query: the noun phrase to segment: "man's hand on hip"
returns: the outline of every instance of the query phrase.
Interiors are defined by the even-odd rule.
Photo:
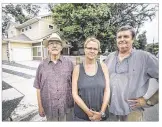
[[[140,98],[133,99],[129,99],[128,102],[130,105],[130,106],[132,109],[146,106],[146,100],[142,97],[138,97]]]

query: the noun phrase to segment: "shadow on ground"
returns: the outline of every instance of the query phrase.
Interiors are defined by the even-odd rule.
[[[24,97],[19,97],[21,98],[17,98],[13,100],[7,101],[3,101],[2,104],[2,121],[6,121],[10,116],[11,114],[17,106],[22,99]]]

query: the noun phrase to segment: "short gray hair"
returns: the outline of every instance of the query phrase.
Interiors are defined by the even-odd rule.
[[[134,39],[136,35],[134,28],[132,26],[126,25],[127,26],[123,26],[118,29],[117,32],[118,33],[122,31],[124,31],[129,30],[132,34],[132,39]]]

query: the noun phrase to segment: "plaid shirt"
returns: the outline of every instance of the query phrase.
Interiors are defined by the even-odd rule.
[[[34,83],[34,87],[38,89],[40,89],[41,95],[41,99],[44,110],[46,115],[52,117],[57,117],[65,115],[66,112],[67,114],[68,108],[72,108],[74,103],[73,101],[72,94],[72,87],[71,80],[73,68],[73,65],[71,61],[66,58],[62,56],[59,59],[56,64],[53,62],[48,58],[42,61],[39,66],[37,70],[35,79]]]

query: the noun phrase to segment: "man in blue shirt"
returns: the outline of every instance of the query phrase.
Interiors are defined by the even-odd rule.
[[[117,32],[117,38],[116,38],[118,50],[110,54],[105,61],[106,65],[108,66],[110,78],[110,82],[111,100],[109,109],[111,113],[112,113],[117,116],[117,118],[121,121],[141,121],[143,117],[143,108],[148,105],[148,106],[152,106],[158,103],[158,91],[149,99],[144,98],[149,86],[149,79],[154,77],[157,81],[159,77],[159,63],[157,58],[153,55],[147,52],[140,50],[132,49],[135,36],[135,32],[133,28],[130,26],[122,26]]]

